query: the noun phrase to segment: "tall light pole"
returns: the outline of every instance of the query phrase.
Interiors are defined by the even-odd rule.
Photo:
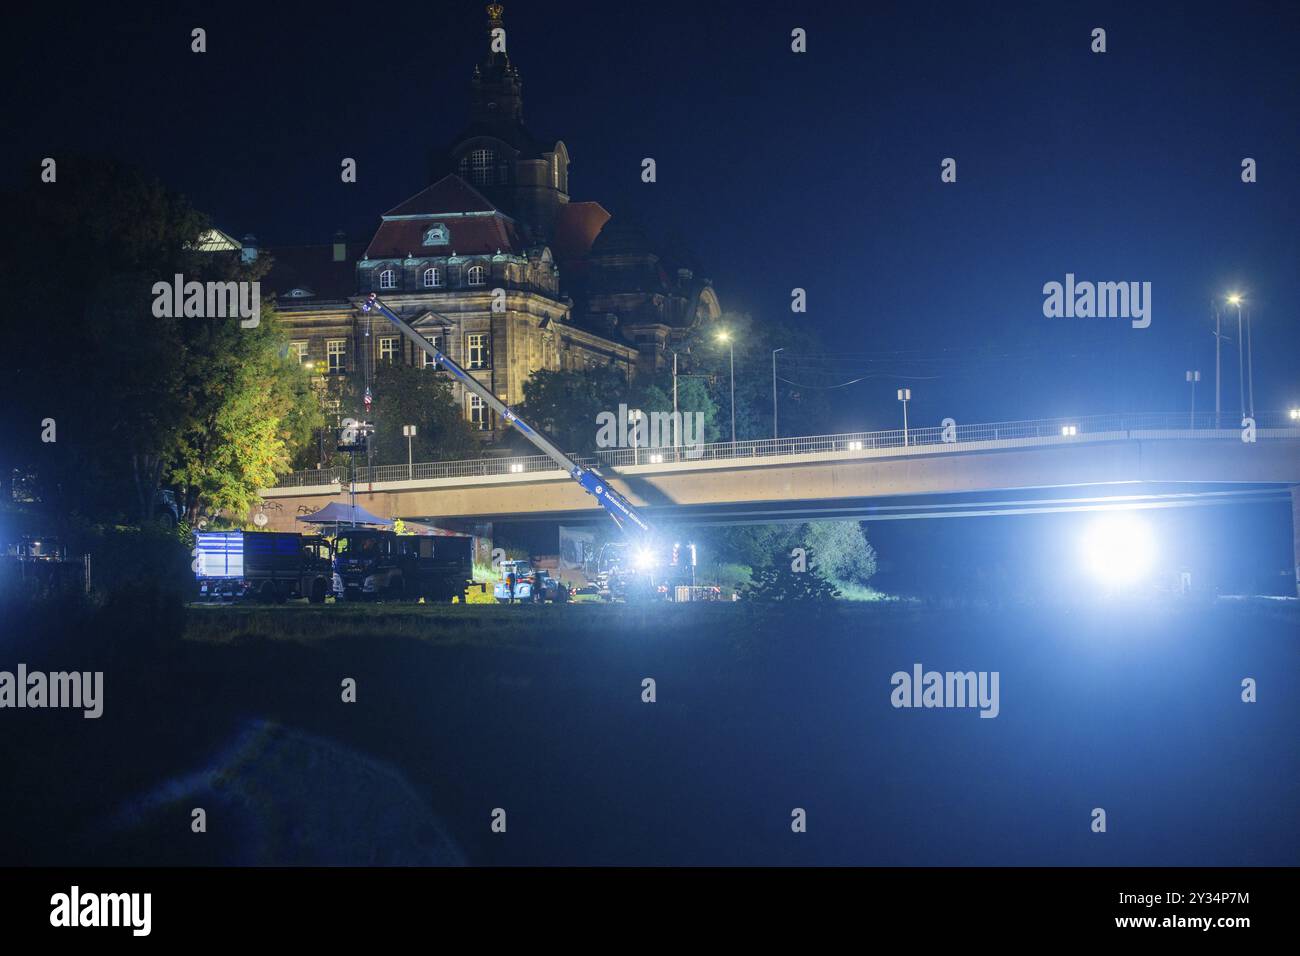
[[[1214,428],[1219,428],[1221,415],[1221,385],[1220,380],[1221,368],[1220,357],[1222,336],[1221,331],[1221,311],[1216,301],[1214,305],[1215,319],[1215,343],[1216,347],[1215,354],[1215,421]]]
[[[632,409],[628,411],[628,418],[632,426],[631,430],[632,444],[634,455],[634,465],[639,464],[639,454],[638,437],[637,433],[642,414],[641,409]]]
[[[778,437],[778,415],[777,392],[776,359],[777,353],[784,350],[784,347],[776,349],[772,351],[773,400],[773,438],[775,441]]]
[[[1201,374],[1199,370],[1188,370],[1186,373],[1186,381],[1191,385],[1191,422],[1190,426],[1194,431],[1195,427],[1195,384],[1200,381]]]
[[[1234,293],[1228,296],[1228,303],[1237,308],[1237,320],[1238,328],[1237,349],[1239,361],[1239,401],[1241,414],[1244,418],[1246,410],[1245,395],[1245,383],[1244,354],[1242,348],[1243,337],[1242,320],[1242,295]]]
[[[911,398],[910,388],[901,388],[897,390],[897,398],[903,404],[904,444],[906,448],[909,442],[908,437],[907,403]]]
[[[1253,400],[1253,355],[1251,347],[1251,314],[1249,309],[1246,314],[1247,370],[1247,376],[1248,402],[1250,417],[1255,418],[1255,408]]]
[[[412,442],[417,433],[417,425],[404,425],[402,431],[403,436],[408,439],[408,480],[413,479],[413,465]]]
[[[728,331],[722,330],[717,335],[717,341],[728,345],[730,356],[730,376],[731,420],[731,442],[733,446],[736,442],[735,415],[734,343]]]
[[[678,361],[677,354],[674,350],[673,355],[672,384],[673,400],[673,431],[674,461],[678,460],[680,417],[678,409]]]

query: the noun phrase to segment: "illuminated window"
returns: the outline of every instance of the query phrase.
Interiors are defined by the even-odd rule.
[[[346,364],[346,339],[341,339],[327,340],[327,367],[329,372],[341,372],[345,370]]]
[[[392,364],[396,358],[397,352],[398,338],[394,337],[386,337],[378,339],[378,355],[381,362]]]
[[[421,351],[422,359],[421,367],[426,368],[432,367],[436,364],[432,356],[430,356],[427,352]],[[434,347],[440,351],[442,350],[442,341],[440,336],[426,336],[426,338]]]
[[[486,272],[485,267],[476,265],[470,267],[467,271],[467,284],[470,286],[484,286],[486,283]]]
[[[488,335],[484,333],[466,334],[466,367],[470,369],[483,369],[489,367],[490,354],[488,344]]]
[[[296,359],[299,364],[303,364],[306,360],[308,352],[308,343],[305,341],[294,341],[289,343],[289,357]]]
[[[425,231],[422,244],[426,246],[445,245],[449,244],[449,232],[447,226],[441,223],[436,223]]]
[[[442,276],[440,270],[436,268],[429,268],[424,271],[423,278],[423,285],[427,288],[437,288],[442,287],[443,283]]]
[[[382,289],[390,289],[395,287],[395,270],[388,269],[381,272],[379,286]]]
[[[488,410],[484,402],[479,396],[470,394],[468,398],[468,419],[475,430],[488,430],[490,426],[488,415]]]

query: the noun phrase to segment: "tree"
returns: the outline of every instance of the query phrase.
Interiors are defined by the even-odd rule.
[[[716,411],[721,440],[730,441],[731,399],[731,356],[735,357],[735,403],[737,440],[742,441],[772,437],[772,351],[780,347],[787,362],[796,354],[823,351],[817,336],[808,326],[786,321],[779,326],[762,322],[747,313],[729,312],[712,323],[697,325],[678,347],[683,373],[701,375]],[[826,434],[836,430],[829,390],[809,386],[817,383],[802,383],[797,387],[789,384],[790,372],[778,369],[779,428],[783,435]],[[726,330],[730,343],[718,342],[718,333]]]
[[[713,531],[711,545],[719,561],[744,565],[756,570],[769,567],[780,562],[788,562],[791,550],[797,546],[803,546],[805,542],[799,525],[764,524],[721,527]]]
[[[318,416],[303,371],[282,360],[285,346],[267,309],[256,327],[244,328],[237,318],[158,317],[154,313],[154,285],[182,274],[185,281],[256,281],[263,266],[242,263],[235,254],[202,252],[199,242],[208,220],[184,199],[144,173],[109,160],[66,155],[60,159],[57,183],[43,183],[33,170],[27,188],[8,198],[22,229],[9,231],[0,242],[0,288],[31,318],[5,354],[13,365],[0,378],[14,429],[0,429],[0,473],[27,475],[36,497],[50,512],[108,521],[152,517],[160,484],[169,478],[181,482],[191,516],[202,506],[242,506],[289,464],[291,448],[306,438]],[[40,422],[54,420],[57,440],[42,442]]]
[[[804,538],[809,553],[815,552],[821,556],[820,565],[830,579],[841,585],[865,585],[876,572],[876,553],[866,538],[861,523],[853,521],[817,521],[805,526]]]
[[[710,395],[707,383],[699,377],[679,377],[678,384],[677,407],[683,418],[675,439],[685,445],[688,437],[694,444],[704,444],[719,441],[721,432],[718,421],[718,408]],[[670,369],[660,371],[652,382],[634,391],[629,405],[644,412],[648,415],[656,412],[669,413],[673,412],[672,374]],[[694,421],[685,422],[685,415],[701,415],[702,428],[696,429]]]
[[[804,571],[795,571],[789,561],[777,562],[770,566],[755,571],[752,583],[742,591],[742,595],[745,599],[759,603],[796,604],[804,605],[829,603],[839,597],[839,592],[826,578],[821,571],[812,561],[813,552],[809,551],[807,555],[808,563]]]
[[[257,502],[259,490],[274,484],[276,476],[290,470],[293,449],[310,444],[314,428],[323,425],[323,417],[305,371],[286,354],[274,312],[267,307],[254,329],[219,320],[195,320],[185,329],[188,389],[185,403],[186,423],[170,459],[169,480],[184,492],[187,516],[193,523],[201,512],[225,511],[241,517]]]
[[[373,461],[383,464],[405,463],[408,458],[407,438],[401,433],[404,425],[415,425],[418,432],[410,445],[413,461],[440,461],[477,457],[481,451],[473,429],[455,399],[451,384],[446,377],[430,368],[421,368],[395,363],[378,365],[371,381],[372,406],[368,414],[364,405],[365,383],[354,380],[350,385],[345,404],[351,417],[371,420],[376,428],[371,440]]]
[[[619,404],[628,402],[629,388],[625,374],[611,365],[595,369],[556,371],[543,370],[535,372],[523,385],[524,400],[519,409],[521,415],[532,425],[548,434],[565,450],[581,454],[591,454],[597,450],[596,438],[598,429],[597,416],[604,412],[617,413]]]

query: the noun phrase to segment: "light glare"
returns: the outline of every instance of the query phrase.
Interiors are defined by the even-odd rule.
[[[1094,521],[1085,532],[1082,542],[1082,558],[1085,569],[1098,581],[1111,587],[1128,587],[1140,583],[1150,571],[1155,558],[1154,542],[1149,526],[1136,515],[1124,513],[1103,516]]]

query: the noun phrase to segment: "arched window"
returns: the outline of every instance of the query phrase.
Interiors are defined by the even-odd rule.
[[[424,271],[423,278],[423,285],[427,288],[438,288],[442,287],[443,283],[441,272],[436,268],[429,268]]]
[[[379,287],[382,289],[390,289],[395,288],[395,270],[387,269],[381,272],[379,278]]]
[[[489,186],[494,184],[497,160],[495,151],[487,148],[474,149],[460,160],[460,171],[462,178],[468,179],[474,186]]]
[[[435,223],[425,231],[422,242],[423,246],[428,246],[445,245],[449,244],[449,233],[446,225],[442,223]]]
[[[486,283],[486,269],[482,266],[476,265],[470,267],[467,271],[467,284],[470,286],[484,286]]]

